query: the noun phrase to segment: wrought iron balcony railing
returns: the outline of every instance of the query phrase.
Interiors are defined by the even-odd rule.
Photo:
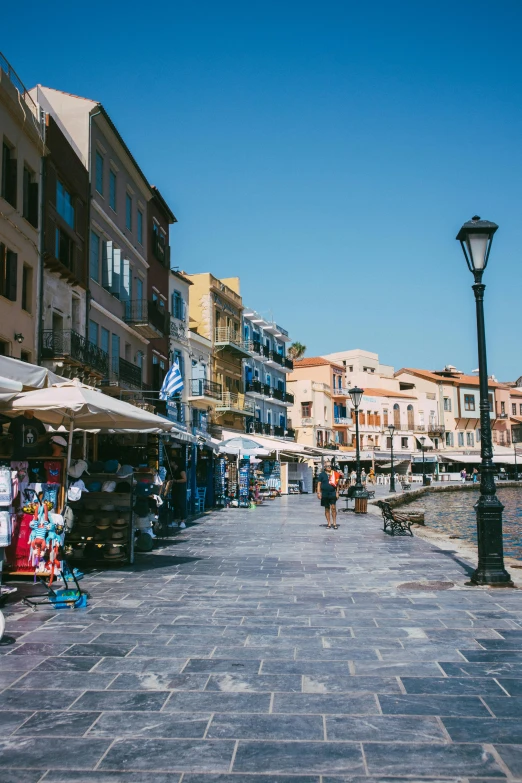
[[[250,412],[253,414],[255,409],[254,403],[242,394],[235,393],[228,391],[223,391],[222,396],[221,403],[216,407],[221,408],[234,410],[247,413]]]
[[[192,379],[190,382],[190,393],[192,397],[209,397],[218,400],[222,400],[222,385],[205,379]]]
[[[109,375],[102,383],[102,385],[121,386],[121,385],[130,386],[134,388],[142,388],[142,369],[121,357],[113,357],[111,361],[111,366]]]
[[[164,335],[169,333],[169,317],[165,309],[158,306],[155,301],[142,299],[140,300],[131,300],[125,303],[125,308],[124,321],[138,329],[151,327]]]
[[[109,354],[100,348],[80,334],[73,330],[43,330],[42,358],[51,358],[69,359],[102,375],[106,375],[109,371]]]

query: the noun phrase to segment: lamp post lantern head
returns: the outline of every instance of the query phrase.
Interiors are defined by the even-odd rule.
[[[349,394],[353,405],[355,409],[358,409],[360,405],[364,392],[364,390],[356,386],[349,390]]]
[[[472,273],[477,273],[481,274],[485,269],[487,265],[494,233],[498,230],[498,225],[492,222],[485,220],[481,220],[480,216],[474,216],[471,220],[466,222],[461,228],[456,238],[461,244],[462,248],[468,267]]]
[[[395,426],[392,424],[391,423],[388,427],[388,431],[391,437],[393,437],[395,430]]]
[[[421,448],[424,447],[424,444],[426,440],[426,438],[425,436],[421,436],[419,439],[419,440],[421,444]]]

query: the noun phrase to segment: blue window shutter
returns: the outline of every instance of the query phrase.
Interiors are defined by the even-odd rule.
[[[130,263],[128,259],[123,259],[122,264],[122,269],[121,286],[120,297],[122,301],[129,301],[131,294],[130,267]]]
[[[117,248],[114,248],[113,255],[113,273],[112,278],[111,293],[119,297],[120,293],[121,277],[121,250]]]
[[[113,241],[104,241],[102,244],[103,248],[102,253],[102,286],[108,290],[112,290],[113,272]]]

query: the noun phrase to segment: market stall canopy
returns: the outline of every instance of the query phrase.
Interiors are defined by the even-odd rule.
[[[276,452],[295,455],[296,456],[300,455],[305,457],[309,457],[323,453],[331,456],[333,452],[330,450],[320,449],[302,444],[294,441],[276,437],[261,436],[256,433],[254,438],[257,443],[271,453]],[[223,434],[224,438],[233,438],[238,436],[236,432],[223,430]]]
[[[247,456],[255,456],[257,455],[266,456],[270,454],[270,452],[257,442],[249,438],[238,436],[236,437],[221,441],[219,444],[219,451],[222,453]]]
[[[22,393],[3,403],[0,407],[0,411],[10,417],[21,414],[24,410],[33,410],[41,421],[56,427],[62,425],[68,427],[73,424],[83,429],[108,430],[119,431],[168,432],[173,429],[174,423],[89,387],[76,380],[72,380],[50,387]]]
[[[473,464],[481,462],[481,456],[476,454],[470,454],[468,455],[460,453],[461,454],[441,454],[441,459],[448,463],[464,463]]]
[[[61,383],[66,382],[66,379],[53,373],[47,368],[35,365],[6,356],[0,356],[0,375],[2,379],[8,379],[20,383],[26,390],[45,388],[57,383]]]
[[[2,394],[6,393],[14,396],[17,393],[21,392],[23,389],[23,384],[17,381],[7,378],[0,376],[0,393]]]

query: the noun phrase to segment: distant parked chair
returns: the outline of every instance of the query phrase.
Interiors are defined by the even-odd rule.
[[[197,514],[205,510],[206,488],[198,487],[196,491],[195,504],[195,510]]]

